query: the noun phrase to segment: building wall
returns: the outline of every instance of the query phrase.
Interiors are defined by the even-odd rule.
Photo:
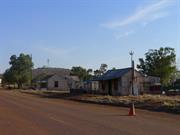
[[[48,79],[48,89],[51,90],[65,90],[69,91],[70,89],[68,85],[68,79],[64,78],[66,77],[61,77],[57,75],[54,76]],[[57,80],[58,84],[58,87],[55,87],[55,83]]]
[[[108,94],[108,82],[106,81],[99,81],[99,92],[102,94]]]
[[[68,83],[69,88],[72,89],[80,89],[82,85],[80,80],[78,76],[66,76]]]
[[[119,84],[119,79],[113,79],[113,80],[99,81],[99,92],[103,94],[119,95],[120,95],[119,90],[119,86],[120,82]],[[109,90],[109,83],[111,83],[111,93]]]
[[[111,80],[111,84],[112,86],[111,91],[112,89],[112,95],[120,95],[119,91],[120,87],[120,82],[121,78],[117,79],[115,79]]]
[[[99,86],[99,82],[97,81],[92,81],[92,90],[98,90]]]
[[[70,81],[69,85],[70,84],[71,89],[79,89],[80,87],[80,86],[79,82],[74,81],[72,80],[68,80]]]
[[[132,94],[132,71],[129,72],[122,77],[122,86],[120,90],[121,95],[128,95]],[[134,74],[134,94],[137,95],[141,94],[144,90],[143,86],[144,82],[144,78],[139,72],[135,71]]]
[[[90,81],[88,82],[84,82],[83,87],[85,90],[90,91],[98,91],[99,89],[99,82],[97,81]]]

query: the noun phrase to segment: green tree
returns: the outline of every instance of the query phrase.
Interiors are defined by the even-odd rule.
[[[33,67],[33,64],[32,59],[30,55],[26,55],[22,53],[23,54],[20,54],[18,58],[16,55],[12,55],[10,58],[10,62],[8,63],[12,66],[10,68],[5,71],[4,76],[5,80],[7,83],[16,84],[18,85],[18,88],[23,88],[21,87],[25,84],[30,84],[31,80],[31,71]]]
[[[87,72],[88,74],[92,74],[93,70],[94,69],[88,69]]]
[[[92,74],[93,70],[92,69],[88,69],[88,70],[80,66],[76,66],[78,67],[72,67],[71,71],[73,75],[75,75],[79,77],[81,81],[83,81],[88,80],[92,78]]]
[[[101,76],[101,74],[100,70],[95,70],[94,73],[95,78],[96,77]]]
[[[145,59],[141,58],[139,60],[140,64],[136,67],[143,73],[150,76],[157,76],[161,78],[161,83],[165,86],[169,84],[174,77],[176,71],[176,67],[175,63],[176,59],[176,56],[174,48],[170,48],[168,47],[162,48],[162,46],[159,50],[155,49],[152,49],[145,53]]]
[[[107,71],[108,65],[106,64],[101,64],[100,68],[94,71],[94,76],[97,77],[102,75]]]
[[[3,75],[3,83],[14,84],[15,84],[15,80],[14,76],[12,72],[12,71],[13,70],[7,69]]]
[[[115,66],[114,68],[113,66],[112,70],[116,70]]]

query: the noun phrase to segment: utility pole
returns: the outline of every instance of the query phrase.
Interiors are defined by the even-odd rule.
[[[132,83],[132,95],[134,95],[134,62],[133,58],[134,52],[132,51],[129,53],[131,57],[131,62],[132,74],[131,83],[132,81],[131,85]]]
[[[133,58],[134,52],[132,51],[129,53],[131,57],[131,61],[132,75],[132,79],[131,77],[132,81],[131,79],[132,84],[131,82],[132,88],[132,95],[134,96],[135,95],[134,92],[134,62]],[[130,108],[129,114],[127,115],[131,116],[135,116],[136,115],[135,112],[135,107],[133,99],[131,102],[132,102]]]
[[[31,87],[32,89],[32,84],[33,74],[32,76],[33,72],[32,74],[33,71],[33,67],[31,67]],[[31,64],[32,62],[32,54],[30,55],[31,59]]]

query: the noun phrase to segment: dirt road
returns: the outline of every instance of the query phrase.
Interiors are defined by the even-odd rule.
[[[141,110],[136,110],[137,116],[135,117],[131,117],[127,116],[128,110],[127,108],[115,107],[99,105],[88,104],[58,99],[54,99],[42,98],[35,96],[24,94],[14,91],[6,91],[0,90],[0,135],[180,135],[180,115],[176,115],[163,113],[152,112]]]

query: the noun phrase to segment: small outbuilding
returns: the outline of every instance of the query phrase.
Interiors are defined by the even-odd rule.
[[[133,68],[122,68],[124,69],[109,70],[103,75],[99,77],[96,79],[95,80],[99,82],[99,91],[101,94],[116,95],[124,95],[122,96],[132,95],[132,74],[134,70],[134,79],[133,83],[134,89],[134,93],[135,95],[139,95],[139,94],[143,93],[144,89],[143,85],[144,83],[144,75],[137,71],[132,69]]]

